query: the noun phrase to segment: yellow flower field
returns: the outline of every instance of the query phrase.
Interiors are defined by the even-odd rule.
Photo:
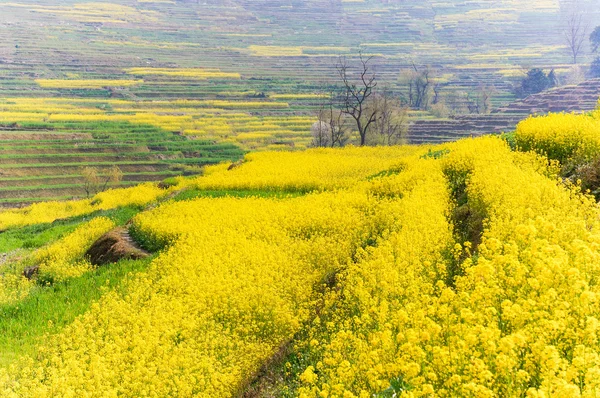
[[[131,276],[121,290],[109,290],[73,323],[42,338],[34,355],[25,355],[0,371],[0,395],[8,397],[100,396],[155,397],[235,397],[259,385],[281,397],[596,397],[600,392],[600,209],[593,198],[557,176],[557,161],[567,162],[580,156],[600,156],[593,144],[594,115],[554,115],[522,122],[514,138],[519,151],[501,137],[484,137],[436,146],[373,148],[313,149],[302,152],[265,152],[249,154],[241,163],[209,167],[203,176],[180,180],[171,191],[188,190],[201,194],[182,200],[167,199],[136,214],[129,227],[134,237],[157,253],[148,269]],[[58,276],[72,277],[80,271],[77,259],[92,238],[113,225],[100,217],[35,253],[59,261]],[[134,189],[109,191],[95,198],[95,206],[116,207],[134,202],[143,205],[163,196],[148,184],[146,193]],[[43,204],[29,209],[0,213],[5,228],[27,224],[26,213],[47,222],[40,214]],[[86,201],[70,203],[72,214],[84,214],[92,205]],[[23,300],[18,281],[10,280],[5,283],[15,288],[12,300]],[[265,365],[276,377],[264,378]]]
[[[563,161],[571,157],[578,157],[589,158],[597,154],[600,147],[600,106],[598,110],[588,115],[566,114],[568,113],[552,114],[541,117],[531,117],[518,125],[515,136],[517,144],[525,150],[535,150],[557,160]]]
[[[150,183],[146,183],[130,188],[115,189],[102,192],[87,200],[83,200],[63,202],[53,202],[37,203],[22,209],[0,211],[0,230],[22,226],[44,223],[49,223],[57,220],[91,213],[98,210],[105,210],[127,205],[142,206],[154,201],[167,194],[168,191],[163,190]]]
[[[63,79],[36,79],[36,83],[41,87],[46,88],[57,88],[80,89],[97,89],[107,87],[127,87],[143,83],[143,80],[116,80],[94,79],[89,79],[81,80],[71,79],[67,80]]]
[[[240,79],[241,77],[239,73],[233,73],[223,72],[218,69],[185,68],[129,68],[125,70],[128,74],[145,76],[150,75],[171,76],[175,77],[190,78],[201,80],[212,79]]]
[[[204,139],[211,139],[221,142],[233,142],[251,150],[264,149],[276,142],[285,143],[287,148],[292,146],[298,149],[306,148],[311,142],[310,128],[315,121],[314,116],[276,116],[269,114],[261,116],[254,113],[258,111],[288,110],[291,105],[283,100],[319,98],[318,95],[276,95],[267,100],[246,101],[232,100],[171,100],[133,101],[118,99],[32,98],[0,98],[0,123],[16,124],[28,122],[49,123],[90,122],[127,122],[138,125],[148,125],[155,126],[170,132],[179,133]],[[117,87],[141,84],[141,80],[52,80],[37,80],[41,87],[59,89]],[[196,79],[210,78],[211,73],[217,75],[223,73],[202,70],[178,69],[171,70],[135,69],[130,72],[134,74],[184,73]]]

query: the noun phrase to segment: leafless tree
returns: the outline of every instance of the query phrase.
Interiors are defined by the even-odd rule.
[[[371,126],[375,121],[377,115],[376,110],[367,106],[369,98],[373,95],[375,87],[377,87],[376,76],[369,64],[373,57],[366,57],[359,53],[360,65],[359,77],[355,83],[351,75],[351,68],[348,64],[346,59],[342,57],[339,61],[337,67],[338,74],[343,84],[343,91],[341,97],[341,109],[343,113],[351,117],[355,122],[360,138],[360,145],[365,146],[367,139],[367,135]]]
[[[108,189],[110,184],[116,185],[123,179],[123,173],[117,165],[111,167],[109,173],[105,175],[100,174],[97,168],[93,167],[84,167],[82,171],[82,175],[84,179],[84,183],[83,188],[88,198],[91,196]]]
[[[330,147],[329,137],[330,137],[329,127],[327,123],[319,118],[319,120],[312,125],[311,128],[312,142],[312,146],[317,147]]]
[[[567,26],[564,31],[564,37],[571,55],[574,64],[577,64],[577,60],[582,51],[584,42],[586,38],[587,28],[583,21],[583,16],[579,13],[573,12],[569,17],[567,21]]]
[[[467,95],[467,106],[470,113],[477,114],[488,114],[491,110],[491,99],[493,95],[496,91],[494,86],[489,86],[482,84],[478,86],[477,90],[473,92],[469,92]]]
[[[329,111],[328,117],[330,136],[331,147],[340,146],[345,146],[348,141],[349,137],[349,130],[344,117],[344,113],[342,111],[335,109],[332,102],[329,107],[328,111]]]
[[[483,84],[478,87],[479,94],[479,98],[481,105],[481,111],[485,114],[490,113],[492,107],[491,102],[492,97],[497,91],[494,85],[490,86]]]
[[[349,130],[343,112],[338,107],[336,103],[336,95],[333,91],[326,101],[321,104],[317,112],[318,120],[312,127],[311,130],[313,137],[313,145],[323,147],[328,146],[333,147],[337,146],[341,147],[345,145],[349,138]]]
[[[401,80],[403,80],[407,86],[408,90],[407,100],[408,104],[411,108],[426,110],[429,106],[431,93],[433,92],[434,97],[432,103],[437,103],[439,99],[439,90],[435,82],[433,75],[433,71],[428,67],[418,68],[413,62],[412,67],[413,68],[404,70],[401,76]]]
[[[384,145],[395,145],[404,143],[408,129],[407,123],[408,119],[408,112],[407,108],[402,106],[397,98],[388,90],[384,89],[382,93],[374,96],[373,104],[372,106],[376,108],[377,116],[375,123],[375,130],[379,138],[380,143]]]

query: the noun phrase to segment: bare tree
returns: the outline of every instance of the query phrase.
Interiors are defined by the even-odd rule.
[[[458,90],[453,90],[445,94],[444,102],[447,108],[448,114],[453,116],[466,114],[470,112],[469,100],[469,96],[467,92]]]
[[[430,78],[430,72],[429,68],[426,68],[421,71],[420,72],[413,62],[413,69],[415,73],[415,79],[411,83],[411,103],[412,101],[412,94],[413,92],[412,87],[414,84],[414,99],[413,106],[418,109],[427,109],[429,100],[428,96],[431,83]]]
[[[329,137],[330,137],[329,127],[327,123],[319,118],[319,120],[312,125],[311,128],[312,142],[312,146],[317,147],[329,147],[330,145]]]
[[[424,67],[420,69],[413,63],[412,65],[412,69],[407,69],[402,72],[401,78],[406,84],[408,89],[407,100],[408,105],[412,108],[425,110],[429,108],[430,102],[434,104],[439,101],[439,89],[433,77],[433,71],[428,67]],[[429,100],[433,92],[433,101]]]
[[[330,106],[329,111],[329,126],[331,147],[337,146],[341,147],[345,146],[349,139],[349,131],[344,115],[341,111],[337,110]]]
[[[83,188],[88,198],[93,195],[106,190],[112,182],[113,186],[117,184],[123,179],[123,174],[118,166],[114,165],[111,168],[108,174],[104,175],[100,174],[97,168],[93,167],[84,167],[82,171],[82,175],[84,179],[84,183]]]
[[[592,53],[596,53],[600,47],[600,26],[596,26],[590,35],[589,38],[592,49]]]
[[[579,13],[573,12],[569,17],[567,21],[567,26],[563,33],[572,58],[573,64],[577,64],[577,60],[582,51],[584,42],[586,38],[587,28],[583,21],[583,16]]]
[[[491,100],[493,96],[497,91],[494,85],[489,86],[484,84],[481,84],[478,89],[479,93],[479,98],[481,105],[481,109],[482,113],[487,114],[491,112],[492,108]]]
[[[496,91],[494,86],[488,86],[484,84],[480,84],[476,91],[467,93],[467,106],[470,113],[475,114],[488,114],[491,110],[491,99],[493,95]]]
[[[85,167],[82,172],[84,180],[84,184],[83,188],[86,194],[86,197],[89,198],[93,194],[95,194],[100,183],[100,177],[98,173],[98,169],[94,167]]]
[[[349,132],[343,111],[340,110],[336,104],[336,95],[333,91],[326,102],[322,102],[317,113],[318,121],[312,126],[311,130],[313,138],[313,146],[328,146],[333,147],[338,146],[342,147],[346,144],[349,138]]]
[[[378,135],[380,143],[384,145],[395,145],[404,143],[408,130],[407,126],[408,116],[408,112],[407,108],[402,106],[397,98],[395,98],[391,92],[384,88],[382,93],[374,96],[373,105],[377,112],[377,117],[375,123],[375,129]]]
[[[373,57],[364,57],[362,53],[359,53],[360,67],[358,82],[354,82],[350,76],[351,70],[345,58],[340,58],[337,67],[338,74],[343,84],[343,91],[341,97],[341,108],[343,113],[351,117],[355,122],[360,138],[360,145],[365,146],[367,139],[367,135],[371,126],[375,121],[377,113],[376,109],[368,108],[368,99],[372,96],[377,85],[375,74],[371,72],[370,62]]]

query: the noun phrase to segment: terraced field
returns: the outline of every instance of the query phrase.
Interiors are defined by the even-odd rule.
[[[573,72],[562,32],[574,4],[590,27],[600,22],[600,0],[65,0],[0,0],[0,398],[101,397],[444,397],[597,397],[600,390],[600,251],[600,109],[584,114],[563,113],[529,118],[530,113],[593,110],[600,95],[600,79],[560,88],[516,101],[513,88],[529,68],[553,69],[561,80]],[[408,117],[410,143],[430,145],[357,146],[355,131],[344,148],[310,148],[317,114],[339,87],[336,64],[341,55],[353,66],[368,57],[379,87],[394,97],[387,121]],[[406,76],[426,70],[432,105],[458,103],[452,119],[440,107],[403,108],[416,83]],[[480,97],[487,114],[465,114],[464,107],[485,90],[492,94],[490,102]],[[512,134],[460,139],[514,129]],[[579,60],[585,66],[591,58],[587,47]],[[372,96],[367,107],[389,100]]]
[[[52,0],[11,2],[2,0],[0,12],[3,16],[0,32],[5,39],[0,44],[0,96],[30,94],[45,86],[44,95],[62,95],[107,96],[103,86],[112,85],[110,96],[140,98],[199,98],[226,93],[268,93],[298,94],[327,92],[327,83],[335,79],[334,62],[338,55],[354,56],[359,50],[375,57],[379,76],[400,91],[399,72],[413,65],[429,65],[436,69],[441,90],[469,90],[483,83],[497,87],[496,106],[511,101],[510,88],[526,67],[555,68],[560,74],[568,71],[569,57],[563,39],[564,15],[556,0],[538,0],[526,3],[509,0],[445,3],[409,0],[400,3],[377,0],[351,1],[275,1],[271,0],[185,1],[145,1],[123,0],[98,3],[75,0],[60,2]],[[599,0],[585,0],[586,16],[592,21],[598,20]],[[95,90],[85,92],[72,81],[95,80]],[[215,72],[189,73],[190,68],[204,68]]]
[[[21,205],[34,201],[54,199],[68,199],[86,196],[84,172],[86,167],[95,167],[103,178],[109,174],[112,167],[117,166],[124,175],[118,186],[131,186],[146,181],[155,181],[183,174],[198,174],[200,166],[239,158],[243,152],[234,145],[203,140],[190,140],[150,125],[134,124],[126,122],[105,122],[101,124],[80,122],[52,123],[53,122],[23,125],[18,124],[0,127],[0,207]]]
[[[452,2],[363,0],[359,1],[233,0],[220,1],[120,0],[93,2],[82,0],[0,0],[0,139],[0,206],[18,206],[31,200],[82,197],[82,169],[90,165],[105,173],[115,164],[125,173],[121,185],[158,180],[174,175],[199,172],[197,166],[225,160],[235,160],[248,150],[304,149],[311,143],[310,130],[317,109],[336,84],[335,63],[340,54],[354,60],[359,50],[371,57],[382,87],[387,85],[397,96],[407,96],[406,83],[398,77],[408,68],[430,66],[441,98],[456,92],[472,92],[482,85],[495,87],[491,105],[502,109],[515,100],[510,90],[528,67],[554,68],[560,76],[568,72],[569,57],[561,32],[565,14],[557,0],[538,0],[526,3],[510,0]],[[515,124],[514,115],[435,121],[430,113],[411,112],[413,142],[442,141]],[[599,0],[584,0],[586,18],[594,22],[600,11]]]
[[[523,100],[510,103],[503,107],[492,110],[492,114],[484,115],[474,115],[460,116],[449,119],[433,120],[418,120],[412,123],[409,128],[409,139],[413,144],[437,142],[452,141],[462,138],[479,136],[486,134],[508,132],[513,131],[519,122],[531,115],[537,114],[541,115],[553,112],[581,112],[595,110],[600,96],[600,79],[592,79],[576,85],[557,88],[538,94],[529,96]]]
[[[123,0],[98,3],[75,0],[59,2],[53,0],[9,2],[2,0],[0,4],[0,12],[3,16],[0,31],[5,39],[0,44],[0,75],[5,76],[0,95],[39,89],[34,79],[47,88],[64,89],[69,85],[59,81],[81,79],[110,80],[115,87],[127,86],[128,90],[113,90],[112,95],[128,95],[144,98],[204,98],[207,94],[223,92],[273,91],[287,93],[323,92],[323,83],[335,78],[333,66],[338,55],[352,56],[359,50],[375,56],[379,74],[392,85],[396,85],[399,71],[412,65],[430,65],[438,69],[440,82],[449,89],[469,89],[482,84],[494,84],[499,91],[496,100],[498,105],[510,100],[509,90],[513,80],[522,74],[523,66],[555,67],[561,73],[568,68],[569,58],[561,31],[565,23],[557,0],[538,0],[525,3],[512,0],[446,3],[410,0],[401,3],[377,0],[351,1],[275,1],[271,0],[185,1],[145,1]],[[173,67],[215,69],[218,74],[200,75],[164,71]],[[598,0],[585,0],[586,16],[593,22],[598,15]],[[98,86],[98,91],[84,95],[106,95]],[[158,68],[147,74],[149,67]],[[159,81],[159,85],[147,84]]]

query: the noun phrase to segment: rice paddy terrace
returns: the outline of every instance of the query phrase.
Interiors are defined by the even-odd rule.
[[[332,66],[339,55],[351,56],[359,51],[375,56],[380,76],[391,84],[396,84],[400,69],[416,65],[430,65],[440,71],[439,79],[449,87],[471,88],[483,83],[493,83],[503,95],[496,96],[499,103],[511,100],[506,96],[512,78],[521,74],[524,65],[556,68],[558,72],[564,72],[570,62],[561,31],[564,23],[558,0],[539,0],[528,2],[505,0],[440,2],[408,0],[396,2],[385,0],[278,1],[270,0],[185,1],[165,0],[116,0],[112,2],[60,1],[52,0],[11,2],[3,0],[0,5],[3,20],[0,24],[0,57],[3,73],[13,77],[13,87],[23,85],[36,89],[25,77],[39,77],[48,79],[97,78],[104,75],[122,76],[124,67],[148,67],[214,68],[242,76],[241,86],[228,84],[229,91],[246,91],[248,79],[260,79],[283,92],[305,92],[322,91],[323,82],[336,77]],[[188,98],[205,94],[195,86],[187,87],[173,82],[157,87],[131,83],[133,94],[148,97],[171,95]],[[585,0],[591,10],[585,14],[592,20],[598,16],[599,0]]]
[[[341,55],[353,58],[360,51],[372,57],[381,82],[399,93],[406,90],[399,71],[416,65],[434,68],[441,95],[456,90],[470,91],[482,85],[495,86],[493,106],[500,109],[515,101],[510,88],[522,76],[523,65],[555,69],[560,76],[568,70],[569,57],[561,33],[564,15],[557,0],[528,1],[502,0],[453,2],[365,0],[300,1],[248,0],[203,1],[139,0],[86,1],[82,0],[0,1],[0,206],[15,206],[37,200],[83,197],[83,167],[95,167],[103,174],[116,164],[124,174],[122,186],[200,171],[197,167],[225,160],[236,160],[249,150],[304,148],[310,144],[310,130],[317,108],[335,83],[335,61]],[[513,112],[502,112],[483,124],[476,120],[433,121],[417,122],[412,127],[413,142],[442,141],[514,124]],[[599,0],[584,1],[590,21],[598,16]],[[418,111],[411,116],[416,119],[423,116]]]
[[[518,122],[534,114],[545,114],[551,112],[577,112],[590,111],[596,109],[600,95],[600,79],[593,79],[574,86],[567,86],[554,89],[530,96],[520,101],[513,102],[503,107],[495,109],[489,115],[473,115],[459,116],[451,119],[431,120],[419,120],[412,123],[409,128],[409,140],[414,144],[436,142],[453,141],[461,138],[477,136],[485,134],[506,132],[514,130]]]
[[[116,165],[123,174],[119,186],[135,185],[141,182],[162,180],[172,176],[197,173],[199,169],[195,167],[241,157],[242,152],[239,148],[230,144],[220,144],[203,140],[189,140],[152,126],[127,123],[57,123],[5,126],[0,129],[0,204],[5,207],[19,205],[34,201],[53,199],[67,199],[86,196],[82,167],[94,167],[102,178],[108,180],[111,168]]]

